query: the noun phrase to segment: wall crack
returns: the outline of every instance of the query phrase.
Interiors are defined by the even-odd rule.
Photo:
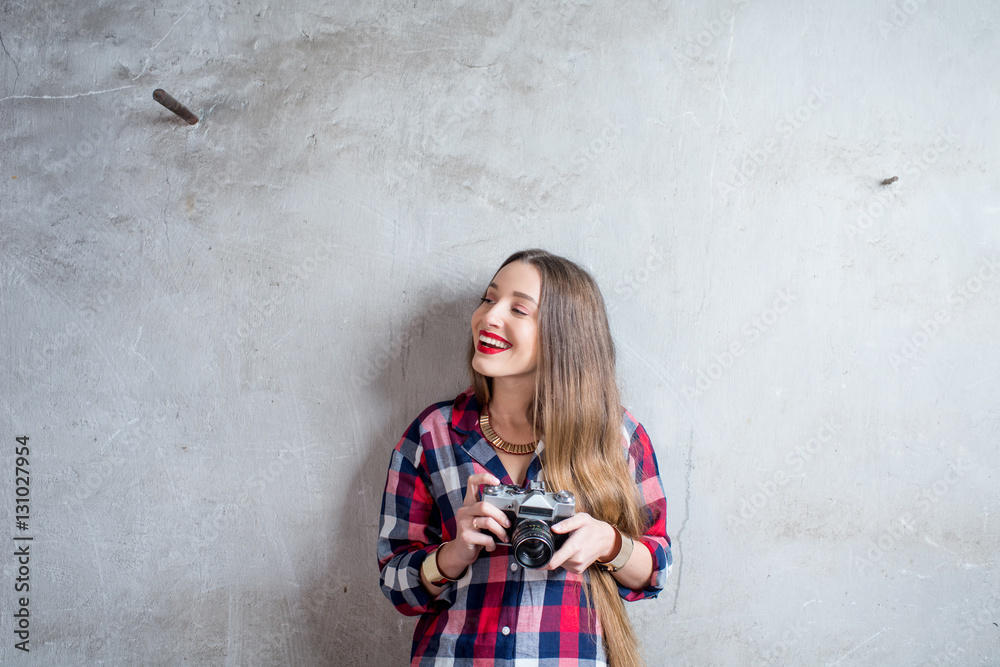
[[[12,92],[16,92],[16,85],[20,75],[18,65],[9,52],[2,38],[2,34],[0,34],[0,47],[2,47],[4,52],[15,67],[15,74],[16,74],[14,83],[11,88]]]

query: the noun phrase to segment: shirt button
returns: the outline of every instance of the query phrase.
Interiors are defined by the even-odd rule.
[[[515,563],[511,563],[510,565],[510,569],[512,572],[516,572],[518,568],[517,564]]]
[[[508,626],[504,626],[501,631],[504,636],[505,634],[505,636],[510,634],[510,629]]]

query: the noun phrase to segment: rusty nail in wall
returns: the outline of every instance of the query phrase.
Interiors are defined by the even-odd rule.
[[[198,118],[187,108],[162,89],[156,89],[153,93],[153,99],[160,103],[169,110],[173,112],[192,125],[198,123]]]

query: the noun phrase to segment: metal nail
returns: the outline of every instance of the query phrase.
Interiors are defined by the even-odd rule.
[[[198,123],[198,117],[194,115],[191,111],[162,89],[156,89],[153,93],[153,99],[192,125]]]

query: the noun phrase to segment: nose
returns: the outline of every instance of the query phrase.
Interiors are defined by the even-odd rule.
[[[489,307],[483,315],[483,324],[489,326],[497,328],[501,327],[503,322],[500,313],[499,307],[499,302]]]

